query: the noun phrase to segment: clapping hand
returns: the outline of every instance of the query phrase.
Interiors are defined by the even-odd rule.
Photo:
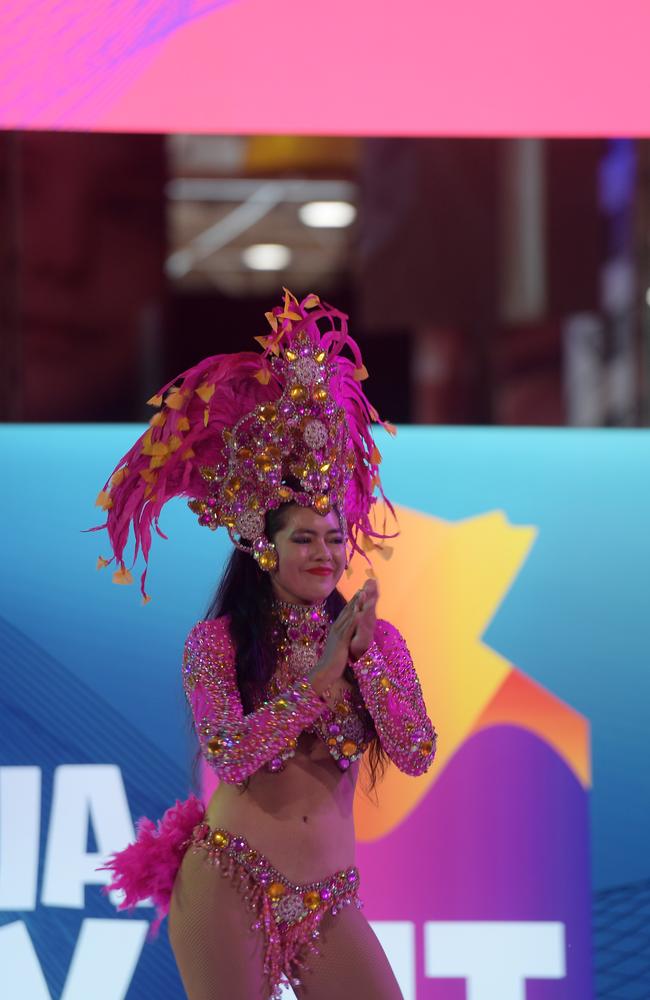
[[[369,579],[359,593],[357,603],[356,627],[351,639],[349,648],[351,660],[358,660],[366,651],[373,641],[376,622],[376,606],[379,594],[377,582],[373,579]]]

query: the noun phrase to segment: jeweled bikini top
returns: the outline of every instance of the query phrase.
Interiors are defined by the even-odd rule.
[[[318,661],[332,623],[324,604],[307,606],[275,602],[272,640],[276,649],[277,667],[265,694],[265,698],[273,698],[308,673]],[[376,733],[372,718],[365,706],[357,684],[353,680],[353,687],[342,691],[334,707],[323,713],[305,732],[313,733],[322,739],[340,769],[345,770],[364,753]],[[290,739],[283,750],[265,766],[267,770],[274,772],[283,770],[288,759],[295,755],[297,739]]]

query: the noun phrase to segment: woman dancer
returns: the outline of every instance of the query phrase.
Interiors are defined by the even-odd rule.
[[[377,585],[371,579],[347,604],[336,588],[352,552],[360,551],[359,534],[382,539],[370,520],[380,458],[370,432],[370,420],[378,419],[359,386],[366,374],[358,349],[347,333],[346,317],[311,295],[300,303],[287,292],[283,305],[266,314],[272,327],[262,357],[248,353],[206,359],[150,402],[161,407],[150,429],[121,461],[100,495],[118,568],[115,582],[131,582],[122,558],[130,523],[147,560],[151,525],[170,496],[185,495],[204,526],[226,526],[235,547],[208,616],[191,630],[185,646],[183,681],[203,756],[221,780],[206,809],[194,796],[169,810],[158,824],[140,820],[137,842],[111,858],[112,887],[125,890],[124,907],[153,896],[161,919],[168,911],[170,940],[189,1000],[253,1000],[280,996],[282,979],[289,979],[299,1000],[329,1000],[332,996],[394,1000],[402,996],[389,964],[361,909],[358,871],[354,864],[353,798],[361,759],[366,750],[373,784],[387,757],[409,775],[423,774],[434,758],[437,740],[405,642],[391,624],[376,619]]]

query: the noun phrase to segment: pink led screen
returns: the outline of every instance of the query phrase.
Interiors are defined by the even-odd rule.
[[[492,0],[491,4],[465,0],[442,4],[421,0],[161,0],[5,0],[0,6],[0,128],[236,133],[446,135],[648,135],[650,115],[647,99],[647,42],[650,26],[650,7],[645,0],[613,4],[598,0]]]

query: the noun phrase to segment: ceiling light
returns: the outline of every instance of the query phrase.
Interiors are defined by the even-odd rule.
[[[291,260],[291,251],[286,245],[269,243],[267,244],[253,244],[242,251],[242,262],[249,268],[255,270],[266,270],[270,271],[281,270],[287,267]]]
[[[185,248],[173,252],[167,259],[165,263],[166,275],[172,279],[178,279],[186,276],[192,269],[194,261],[192,252],[189,249]]]
[[[357,216],[355,205],[345,201],[312,201],[301,206],[299,210],[300,220],[307,226],[315,228],[343,228],[349,226]]]

